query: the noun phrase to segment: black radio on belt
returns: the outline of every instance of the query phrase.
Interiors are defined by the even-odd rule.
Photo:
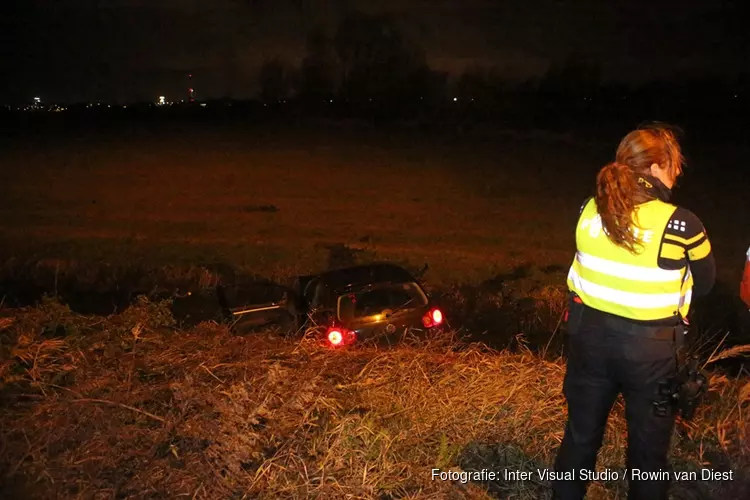
[[[684,420],[692,420],[695,410],[702,398],[708,385],[707,377],[698,367],[698,358],[692,357],[684,363],[677,376],[659,384],[659,396],[663,398],[654,402],[654,411],[657,416],[668,416],[671,407],[676,407]]]

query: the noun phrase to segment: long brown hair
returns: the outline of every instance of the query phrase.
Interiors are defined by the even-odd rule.
[[[602,168],[597,175],[595,201],[605,232],[613,243],[636,254],[639,244],[631,228],[637,223],[636,205],[647,200],[646,188],[638,179],[650,174],[650,166],[655,163],[668,169],[667,173],[675,179],[681,174],[684,162],[680,147],[675,134],[671,128],[664,125],[656,124],[637,129],[627,134],[621,141],[617,149],[615,160]]]

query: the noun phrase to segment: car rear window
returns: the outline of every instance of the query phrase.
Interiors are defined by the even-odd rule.
[[[381,314],[386,310],[393,310],[409,302],[405,308],[422,307],[427,304],[427,298],[417,284],[413,283],[386,285],[370,289],[343,295],[338,298],[338,316],[341,321]]]

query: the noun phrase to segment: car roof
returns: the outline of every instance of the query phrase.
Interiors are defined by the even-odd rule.
[[[416,281],[413,275],[400,266],[386,262],[368,264],[327,271],[318,275],[321,283],[336,291],[345,290],[361,287],[371,284],[383,283],[387,282],[392,283],[406,283]]]

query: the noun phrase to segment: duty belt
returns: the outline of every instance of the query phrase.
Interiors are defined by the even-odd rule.
[[[678,343],[684,335],[682,325],[657,325],[653,326],[634,323],[618,318],[613,318],[606,316],[602,316],[602,324],[607,327],[614,330],[629,334],[646,338],[661,340],[674,340]]]
[[[573,302],[583,308],[583,317],[588,316],[596,322],[609,329],[644,338],[675,342],[675,354],[677,365],[682,366],[686,360],[685,347],[685,342],[689,324],[687,320],[680,318],[678,323],[674,325],[645,325],[632,322],[626,319],[595,310],[583,304],[579,297],[573,296]]]
[[[674,340],[679,348],[682,346],[685,333],[685,321],[677,319],[675,325],[646,325],[637,323],[624,318],[599,311],[585,305],[577,295],[573,294],[572,299],[573,303],[582,308],[582,320],[585,318],[613,330],[641,337],[662,340]]]

